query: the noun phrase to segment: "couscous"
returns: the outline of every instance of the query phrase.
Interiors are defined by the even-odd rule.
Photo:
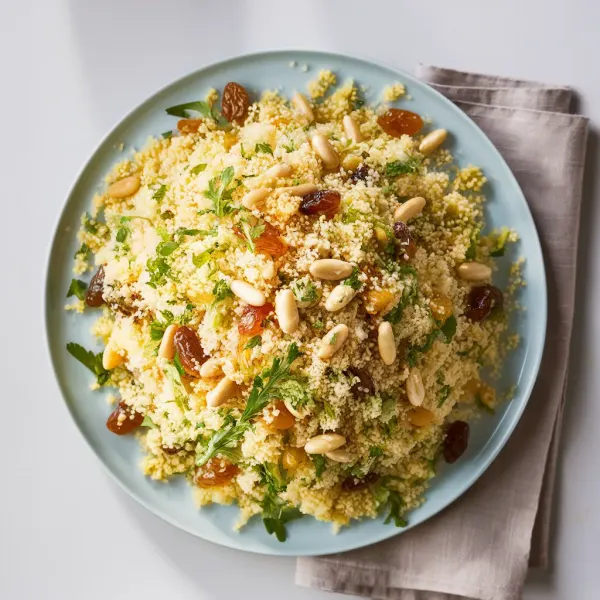
[[[83,216],[74,268],[77,277],[95,271],[90,283],[74,278],[68,294],[77,298],[67,309],[99,311],[92,333],[106,345],[99,355],[71,342],[67,350],[96,374],[95,386],[114,386],[116,405],[106,424],[114,434],[138,434],[144,451],[142,467],[147,476],[162,481],[178,474],[187,477],[200,504],[238,502],[241,525],[260,514],[268,531],[285,540],[285,522],[306,514],[338,526],[385,512],[387,522],[404,526],[406,512],[420,504],[439,456],[452,463],[467,449],[470,419],[480,410],[493,411],[499,398],[481,376],[484,366],[497,371],[506,352],[519,340],[502,337],[507,328],[505,295],[491,283],[495,259],[517,235],[508,230],[482,235],[485,175],[476,167],[458,168],[445,146],[447,131],[425,125],[420,115],[405,109],[366,105],[352,81],[338,85],[333,73],[322,70],[307,96],[297,92],[290,100],[271,90],[254,103],[242,85],[229,83],[220,96],[212,89],[206,99],[166,109],[179,120],[175,132],[166,132],[112,170],[90,213]],[[395,82],[383,95],[388,102],[403,95],[405,86]]]

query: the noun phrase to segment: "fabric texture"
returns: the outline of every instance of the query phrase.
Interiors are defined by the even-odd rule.
[[[415,74],[450,99],[482,128],[511,167],[528,201],[540,237],[546,267],[548,291],[548,329],[540,373],[526,411],[508,443],[484,475],[466,494],[437,516],[407,532],[380,543],[354,551],[322,557],[298,558],[295,583],[305,586],[380,599],[409,600],[446,600],[468,598],[483,600],[516,600],[520,597],[528,566],[547,567],[551,510],[565,390],[574,305],[577,246],[588,119],[569,113],[572,93],[569,88],[521,80],[470,73],[419,64]]]

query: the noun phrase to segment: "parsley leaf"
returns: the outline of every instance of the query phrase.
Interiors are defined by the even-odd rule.
[[[455,316],[451,315],[444,323],[440,328],[440,332],[443,334],[445,343],[449,343],[452,339],[456,332],[457,326],[457,322]]]
[[[74,259],[80,257],[84,260],[88,260],[90,258],[91,254],[91,249],[84,242],[74,255]]]
[[[292,141],[287,145],[283,145],[283,147],[288,153],[292,152],[296,150],[296,147],[293,141]]]
[[[394,308],[384,315],[383,320],[388,322],[392,324],[396,324],[400,322],[403,314],[404,306],[402,302],[399,302]]]
[[[259,152],[268,154],[273,155],[273,150],[269,144],[267,143],[257,143],[255,147],[255,153],[259,153]]]
[[[231,166],[224,169],[217,178],[212,178],[209,182],[209,189],[204,192],[204,196],[208,198],[212,201],[212,210],[218,217],[222,217],[231,213],[234,209],[230,202],[232,194],[235,188],[228,188],[234,176],[234,170]]]
[[[86,295],[87,285],[84,281],[73,279],[72,280],[67,293],[67,298],[71,297],[74,295],[80,300],[84,300]]]
[[[490,256],[495,257],[500,257],[504,256],[507,242],[508,242],[508,238],[510,234],[510,230],[504,229],[497,239],[494,248],[490,252]]]
[[[371,446],[369,452],[369,456],[372,457],[378,457],[383,455],[383,449],[377,446]]]
[[[162,242],[157,246],[157,254],[161,256],[168,256],[174,252],[179,246],[179,243],[172,241]]]
[[[117,231],[116,236],[116,241],[119,243],[124,243],[129,233],[129,229],[125,227],[121,226]]]
[[[402,508],[404,504],[399,492],[390,489],[388,499],[388,514],[383,524],[389,524],[393,521],[396,527],[407,527],[407,521],[401,516],[402,512]]]
[[[87,350],[80,345],[72,342],[67,344],[66,348],[69,353],[96,375],[98,384],[103,385],[110,379],[110,373],[103,367],[102,363],[103,351],[96,354]]]
[[[315,302],[320,298],[316,287],[307,277],[294,282],[290,287],[297,301],[310,304]]]
[[[324,456],[319,454],[314,454],[309,456],[310,457],[315,467],[316,475],[317,478],[320,479],[323,473],[326,468],[326,461]]]
[[[262,339],[260,335],[258,335],[251,338],[244,347],[244,349],[251,349],[262,344]]]
[[[233,297],[233,293],[225,280],[219,279],[215,284],[211,293],[215,296],[214,303],[217,303],[224,300],[229,297]]]
[[[211,261],[211,256],[215,249],[214,248],[210,248],[197,255],[193,255],[192,260],[193,264],[198,268],[200,268],[204,265]]]
[[[476,257],[476,252],[479,236],[479,229],[474,229],[471,235],[470,240],[470,245],[465,254],[465,258],[471,260]]]
[[[259,223],[253,226],[244,219],[242,222],[242,231],[246,239],[247,245],[251,252],[255,253],[256,249],[255,247],[254,240],[260,237],[264,232],[266,228],[265,223]]]
[[[163,200],[165,196],[167,190],[167,186],[163,184],[162,184],[154,194],[153,193],[152,199],[158,202]]]
[[[405,174],[411,174],[416,173],[420,164],[420,160],[410,156],[407,160],[403,161],[398,160],[387,163],[385,167],[385,174],[389,177],[394,177]]]
[[[230,457],[250,425],[250,421],[264,409],[274,396],[277,390],[276,386],[288,378],[291,365],[299,355],[297,344],[290,344],[286,358],[275,358],[270,368],[266,369],[258,376],[254,378],[253,387],[242,414],[237,422],[227,424],[213,435],[205,448],[202,448],[196,457],[196,464],[200,466],[204,464],[209,460],[219,454]]]
[[[170,270],[170,266],[165,260],[165,259],[159,256],[159,257],[148,259],[146,265],[147,270],[150,275],[150,280],[146,284],[155,289],[159,286],[161,286],[165,284],[167,280],[167,275]]]
[[[207,165],[208,164],[202,163],[201,163],[190,169],[190,174],[196,175],[202,172],[206,169]]]
[[[141,424],[141,426],[143,426],[151,428],[156,428],[158,427],[148,415],[146,415],[143,420]]]
[[[450,386],[446,384],[441,387],[440,392],[438,403],[438,408],[440,408],[445,402],[449,396],[451,391],[451,386]]]
[[[354,267],[352,272],[350,276],[342,281],[342,284],[348,286],[357,291],[358,291],[362,288],[363,284],[360,280],[359,276],[362,272],[356,267]]]
[[[186,103],[174,106],[166,109],[167,114],[184,118],[188,118],[188,112],[190,111],[199,113],[207,118],[216,119],[210,106],[206,101],[195,101]]]
[[[167,139],[172,137],[173,133],[174,132],[170,130],[162,133],[161,136],[163,139]]]

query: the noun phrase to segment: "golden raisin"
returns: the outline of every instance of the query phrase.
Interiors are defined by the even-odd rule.
[[[197,133],[199,128],[203,121],[200,119],[182,119],[177,122],[177,127],[180,133],[184,134]]]
[[[131,409],[128,405],[121,401],[109,416],[106,423],[107,428],[113,433],[120,435],[128,434],[140,426],[144,418],[142,414]]]
[[[453,308],[452,301],[447,295],[437,295],[432,298],[430,302],[430,307],[432,315],[437,321],[445,322],[453,313]]]
[[[227,460],[222,458],[211,458],[203,465],[196,468],[193,478],[193,481],[196,486],[203,488],[220,487],[225,485],[231,481],[240,471],[238,467]]]
[[[267,408],[267,414],[265,421],[268,427],[275,430],[285,430],[290,429],[294,426],[296,421],[294,416],[289,411],[281,400],[277,400],[274,404]]]
[[[403,135],[413,135],[419,131],[423,126],[423,120],[419,115],[410,111],[395,108],[391,108],[377,118],[378,124],[387,134],[393,137],[400,137]]]
[[[272,303],[265,303],[263,306],[259,307],[248,305],[244,307],[238,326],[238,330],[241,335],[252,337],[260,334],[264,329],[264,321],[274,309]]]
[[[383,311],[393,300],[394,296],[390,291],[384,290],[371,290],[366,293],[365,303],[366,311],[370,314],[377,314]]]
[[[307,456],[303,448],[290,447],[285,448],[282,454],[282,467],[288,472],[293,473],[307,460]]]
[[[247,116],[250,103],[248,94],[245,88],[240,84],[233,82],[228,82],[224,88],[222,98],[222,112],[224,117],[230,122],[235,122],[242,125]]]
[[[431,411],[420,406],[414,408],[408,413],[407,417],[410,424],[416,427],[424,427],[428,425],[433,421],[434,415]]]

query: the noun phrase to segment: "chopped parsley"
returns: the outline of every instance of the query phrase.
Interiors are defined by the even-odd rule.
[[[232,194],[235,188],[229,186],[233,179],[234,175],[234,170],[231,166],[224,169],[217,178],[212,178],[209,182],[209,189],[204,192],[204,196],[211,200],[212,204],[212,211],[218,217],[223,217],[233,212],[234,208],[231,204],[231,200]]]
[[[465,258],[471,260],[475,258],[476,254],[477,246],[479,238],[479,229],[474,229],[470,237],[470,244],[465,254]]]
[[[110,379],[110,373],[103,366],[102,362],[103,352],[95,354],[91,351],[87,350],[80,345],[72,342],[67,344],[66,348],[69,353],[92,372],[96,375],[98,384],[103,386]]]
[[[164,139],[168,139],[172,137],[174,131],[170,130],[162,133],[161,136]]]
[[[350,276],[342,281],[342,284],[348,286],[359,292],[363,285],[359,278],[361,271],[356,267],[354,267],[352,272]]]
[[[283,147],[286,151],[286,152],[290,153],[296,150],[296,147],[293,141],[286,145],[283,145]]]
[[[190,173],[194,175],[197,175],[205,170],[207,166],[208,165],[204,163],[200,163],[190,169]]]
[[[290,286],[293,293],[297,301],[312,304],[318,300],[319,296],[316,286],[308,279],[304,278],[296,281]]]
[[[261,412],[277,394],[277,386],[290,377],[290,367],[299,355],[297,344],[291,344],[288,349],[287,355],[283,358],[278,357],[274,359],[271,367],[266,369],[259,375],[254,378],[253,386],[244,410],[238,421],[230,422],[213,434],[205,448],[201,448],[196,457],[196,464],[200,466],[219,454],[229,458],[233,456],[239,442],[251,425],[251,420]]]
[[[75,254],[73,258],[77,258],[79,257],[84,260],[88,260],[90,258],[91,254],[91,249],[84,243],[82,243],[82,244]]]
[[[315,467],[316,475],[317,479],[320,479],[326,467],[326,460],[324,456],[319,454],[314,454],[309,456],[310,457]]]
[[[167,114],[183,118],[189,118],[189,112],[195,112],[199,113],[205,117],[215,120],[217,119],[210,105],[204,101],[195,101],[186,103],[170,107],[166,109]]]
[[[405,527],[408,523],[402,516],[404,503],[398,491],[389,488],[389,484],[394,478],[390,476],[383,476],[372,488],[372,492],[381,509],[388,512],[383,524],[388,524],[393,521],[396,527]]]
[[[389,177],[394,177],[405,174],[412,174],[416,173],[420,164],[420,160],[414,157],[410,157],[403,161],[398,160],[387,163],[385,167],[385,174]]]
[[[455,316],[451,315],[443,324],[440,328],[440,331],[443,335],[445,343],[449,343],[452,339],[456,332],[457,326],[457,322]]]
[[[338,333],[336,332],[331,335],[329,342],[330,345],[335,345],[338,335]]]
[[[372,457],[378,457],[383,455],[383,450],[381,447],[375,446],[371,446],[369,450],[369,456]]]
[[[233,296],[233,293],[225,280],[219,279],[215,284],[213,288],[212,293],[214,297],[214,302],[215,304]]]
[[[264,232],[266,228],[265,224],[260,222],[255,225],[251,225],[247,220],[243,219],[241,222],[242,230],[248,247],[251,252],[255,253],[256,251],[254,240],[260,237]]]
[[[490,256],[495,257],[500,257],[504,256],[505,252],[505,248],[510,234],[510,230],[504,229],[501,234],[497,237],[494,248],[490,252]]]
[[[68,290],[66,297],[68,298],[74,296],[75,296],[80,300],[84,300],[86,295],[87,288],[87,284],[83,281],[76,279],[72,279],[71,283]]]
[[[215,250],[214,248],[210,248],[197,255],[193,255],[192,259],[193,265],[199,268],[211,261],[212,254]]]
[[[255,147],[255,153],[264,153],[269,154],[273,156],[273,150],[271,146],[267,143],[257,143]]]
[[[147,270],[150,275],[150,279],[146,284],[155,289],[165,284],[170,270],[170,267],[164,258],[159,256],[155,258],[148,259],[146,265]]]
[[[141,426],[150,427],[148,428],[153,428],[153,429],[158,427],[148,415],[146,415],[143,420],[141,424]]]
[[[164,198],[167,190],[167,186],[163,184],[153,193],[152,199],[158,202],[162,201]]]
[[[244,349],[251,349],[262,344],[262,339],[260,335],[258,335],[253,337],[248,341],[244,347]]]

